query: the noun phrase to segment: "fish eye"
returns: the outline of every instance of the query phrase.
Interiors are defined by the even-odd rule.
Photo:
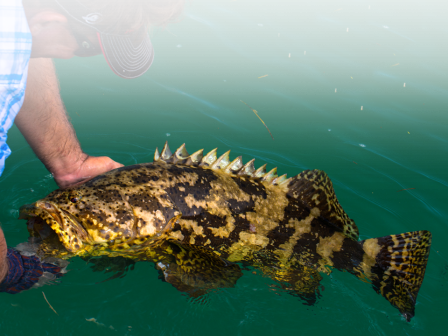
[[[82,195],[78,192],[75,191],[70,193],[67,196],[67,200],[71,202],[72,203],[76,203],[80,200],[82,199]]]

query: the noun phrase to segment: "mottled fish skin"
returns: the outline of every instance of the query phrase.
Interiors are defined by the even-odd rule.
[[[430,234],[426,231],[409,233],[404,244],[397,235],[358,242],[358,228],[346,214],[337,200],[330,180],[323,171],[309,170],[289,179],[277,176],[276,169],[266,172],[265,165],[256,170],[251,160],[244,166],[240,157],[230,162],[228,152],[217,158],[215,149],[203,157],[201,150],[189,156],[183,144],[173,155],[166,144],[161,153],[156,150],[155,162],[123,167],[97,177],[75,188],[55,191],[36,203],[22,208],[22,218],[37,216],[45,220],[57,234],[65,249],[46,246],[45,254],[67,258],[76,255],[97,255],[120,256],[156,262],[165,271],[167,257],[176,247],[170,241],[205,249],[230,262],[245,262],[261,268],[279,282],[290,282],[295,291],[310,298],[318,290],[319,282],[303,279],[320,279],[319,272],[329,273],[332,268],[343,269],[372,281],[376,289],[404,314],[413,317],[413,303],[422,282],[430,245]],[[419,252],[412,257],[412,262],[417,262],[407,282],[413,283],[412,288],[401,288],[401,283],[391,283],[391,274],[406,273],[406,266],[382,259],[393,260],[392,249],[398,251],[395,258],[402,258],[402,249],[410,256],[408,246]],[[399,286],[404,293],[413,293],[408,298],[399,293]],[[36,234],[37,228],[30,226],[30,233]],[[232,273],[232,284],[237,278],[236,273]],[[386,238],[390,241],[378,241]]]
[[[269,251],[281,261],[287,262],[293,254],[303,255],[302,262],[312,265],[332,265],[332,253],[340,250],[345,240],[350,240],[339,230],[320,217],[321,211],[317,205],[311,209],[303,205],[297,195],[288,191],[288,184],[281,187],[263,181],[259,178],[232,175],[205,167],[187,166],[158,162],[123,167],[87,182],[83,186],[63,191],[56,191],[38,203],[52,203],[61,210],[70,214],[85,228],[90,237],[90,241],[100,246],[111,241],[127,241],[129,246],[132,240],[137,239],[137,244],[154,235],[176,214],[183,214],[165,234],[182,242],[204,246],[221,254],[223,258],[233,262],[250,261],[251,254],[263,249]],[[74,197],[79,200],[74,203],[70,202]],[[291,180],[290,184],[294,184],[296,180]],[[354,245],[361,251],[361,247]]]

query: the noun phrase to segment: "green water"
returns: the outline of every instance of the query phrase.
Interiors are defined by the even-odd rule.
[[[265,1],[198,0],[188,3],[182,21],[151,33],[156,55],[154,64],[145,76],[132,80],[124,80],[114,75],[101,57],[56,62],[63,98],[84,150],[91,155],[107,155],[126,165],[151,161],[154,150],[168,140],[173,148],[185,142],[190,152],[218,147],[220,153],[232,148],[232,158],[242,154],[245,161],[254,157],[259,165],[277,166],[280,173],[296,174],[305,169],[322,169],[331,177],[340,203],[357,224],[362,239],[425,229],[433,233],[433,244],[425,278],[418,297],[415,317],[408,324],[391,305],[367,284],[346,273],[336,271],[330,276],[324,276],[322,296],[314,306],[303,305],[298,299],[275,289],[272,280],[246,270],[234,288],[212,292],[200,301],[193,301],[162,281],[151,264],[140,263],[123,278],[102,282],[111,275],[94,272],[80,259],[73,260],[69,272],[59,285],[42,288],[58,315],[52,312],[39,289],[16,295],[0,295],[0,335],[279,335],[283,334],[398,335],[445,334],[448,292],[447,201],[448,184],[447,49],[448,31],[445,15],[447,8],[441,1],[307,1],[287,0]],[[35,201],[56,188],[56,184],[14,127],[10,132],[9,144],[13,151],[1,180],[0,220],[10,247],[28,239],[25,222],[16,219],[21,205]],[[241,99],[257,110],[272,132],[275,141],[257,118]]]

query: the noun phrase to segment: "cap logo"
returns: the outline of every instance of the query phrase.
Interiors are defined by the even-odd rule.
[[[87,24],[96,24],[100,22],[102,18],[102,15],[99,13],[91,13],[87,15],[82,17]]]

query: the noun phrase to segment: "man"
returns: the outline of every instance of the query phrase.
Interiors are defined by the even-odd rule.
[[[163,24],[179,14],[183,5],[183,0],[0,0],[0,175],[4,168],[4,163],[10,152],[6,142],[6,133],[14,122],[41,161],[52,174],[57,184],[63,188],[79,183],[105,172],[123,166],[107,157],[92,157],[83,152],[67,116],[59,94],[59,89],[52,58],[70,58],[74,56],[86,57],[103,54],[112,70],[122,78],[135,78],[147,71],[153,60],[153,49],[147,33],[148,24]],[[51,273],[59,276],[60,267],[42,262],[35,256],[24,256],[13,249],[8,249],[3,233],[0,228],[0,290],[13,293],[32,287],[42,275]]]

